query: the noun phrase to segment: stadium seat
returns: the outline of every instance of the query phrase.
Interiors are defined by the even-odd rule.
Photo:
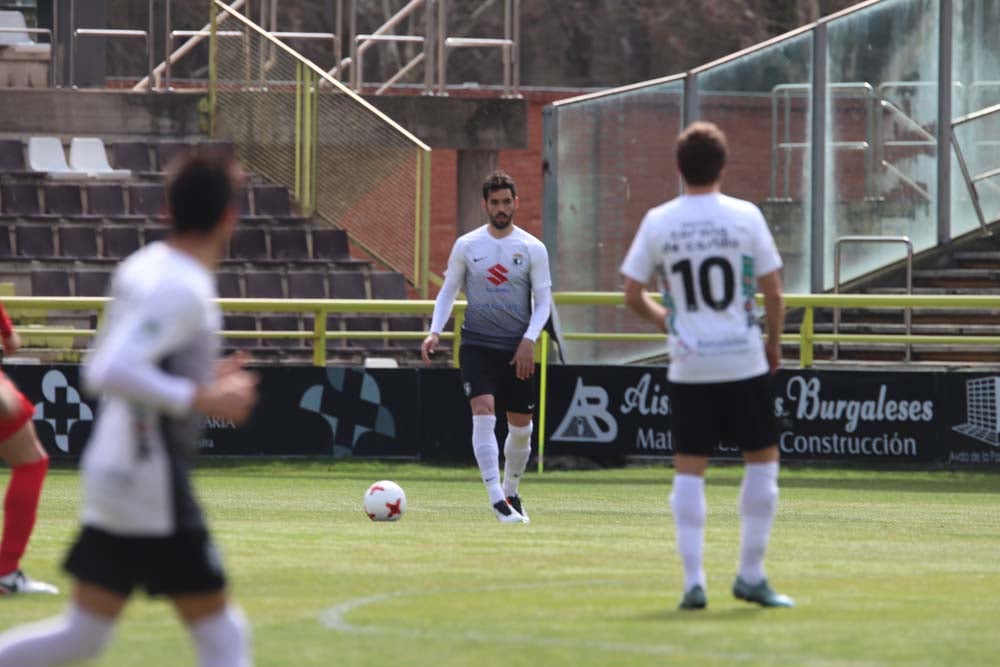
[[[383,329],[382,324],[382,318],[369,316],[361,316],[357,317],[348,317],[344,318],[345,326],[347,331],[379,331]],[[386,343],[385,339],[349,339],[347,344],[351,347],[370,349],[382,349],[386,347]]]
[[[31,296],[47,296],[62,297],[71,295],[69,276],[67,271],[56,269],[32,269],[30,278],[31,292]]]
[[[270,223],[274,220],[269,216],[259,216],[253,214],[250,199],[250,188],[242,188],[239,194],[240,218],[241,223],[246,224]]]
[[[164,190],[162,184],[140,184],[129,187],[130,197],[130,210],[132,214],[155,219],[165,217],[165,203]]]
[[[408,298],[405,279],[402,274],[395,272],[374,272],[370,275],[372,291],[372,296],[375,299],[390,300],[404,300]]]
[[[140,246],[139,229],[133,225],[110,225],[104,227],[102,231],[103,243],[103,258],[121,260],[136,251]]]
[[[299,318],[294,315],[284,314],[280,315],[269,315],[261,316],[260,323],[262,331],[300,331]],[[271,339],[264,338],[262,341],[264,347],[300,348],[304,346],[304,339],[283,338]]]
[[[75,291],[75,295],[81,297],[98,297],[106,295],[109,287],[111,273],[107,271],[91,270],[79,270],[74,273]]]
[[[189,152],[192,148],[190,143],[182,141],[163,141],[158,143],[154,144],[157,158],[157,167],[158,171],[163,172],[168,168],[172,160],[182,154]]]
[[[229,256],[234,259],[249,260],[262,260],[268,258],[267,239],[267,230],[262,228],[237,228],[230,240]]]
[[[0,27],[10,31],[0,32],[0,48],[11,48],[16,53],[51,54],[51,44],[37,43],[27,31],[27,26],[23,12],[11,10],[0,11]]]
[[[294,227],[282,228],[276,227],[271,229],[270,237],[271,243],[271,258],[276,259],[303,260],[310,258],[306,230],[301,227]]]
[[[312,229],[313,251],[313,259],[336,260],[350,259],[347,235],[345,231],[328,227]]]
[[[127,169],[138,175],[148,176],[154,173],[148,144],[144,141],[117,141],[112,144],[112,155],[115,169]]]
[[[22,177],[29,175],[37,175],[36,172],[28,170],[25,162],[23,142],[19,139],[0,139],[0,173],[7,175]]]
[[[118,179],[126,179],[131,177],[131,171],[127,169],[113,169],[108,162],[107,154],[103,141],[98,138],[84,138],[76,137],[71,140],[69,165],[72,170],[99,178]]]
[[[82,174],[72,171],[68,166],[63,146],[60,140],[55,137],[30,137],[28,143],[28,164],[31,170],[36,172],[45,173],[50,177],[56,179],[72,179],[81,178]]]
[[[223,326],[225,330],[240,331],[257,331],[257,326],[255,317],[250,315],[234,315],[226,314],[223,318]],[[227,337],[223,339],[224,346],[228,348],[249,348],[259,346],[259,339],[249,338],[244,339],[240,338],[231,338]]]
[[[16,217],[34,219],[49,219],[53,217],[42,214],[39,199],[38,186],[28,183],[10,183],[0,186],[0,202],[3,212],[9,217]]]
[[[219,154],[234,160],[236,153],[235,146],[232,142],[219,140],[205,140],[197,143],[193,147],[201,154]]]
[[[282,276],[281,272],[265,271],[248,272],[245,276],[246,284],[246,298],[277,299],[285,298],[282,282]]]
[[[52,229],[48,224],[20,224],[15,227],[15,233],[17,240],[17,255],[24,258],[39,259],[47,259],[55,257],[55,248]]]
[[[0,224],[0,258],[9,258],[14,257],[14,248],[11,236],[11,227],[6,224]]]
[[[239,276],[237,272],[217,272],[217,290],[220,298],[242,298]]]
[[[83,197],[81,187],[74,184],[43,185],[44,209],[45,213],[51,216],[65,218],[73,217],[78,218],[84,217]]]
[[[111,218],[124,216],[125,212],[123,190],[122,186],[114,184],[88,185],[86,189],[87,197],[87,211],[90,215]]]
[[[424,318],[411,316],[398,316],[394,317],[389,317],[387,322],[389,331],[414,331],[423,333],[427,333],[429,330]],[[388,344],[392,347],[411,350],[419,350],[421,345],[421,338],[413,338],[415,339],[395,340],[390,340]]]
[[[291,223],[301,223],[305,221],[304,217],[292,215],[288,190],[285,186],[275,185],[259,185],[254,188],[254,200],[256,214],[277,218],[280,222]]]
[[[317,272],[290,271],[288,275],[288,292],[289,298],[298,299],[327,299],[326,277],[325,273]]]
[[[57,228],[57,235],[59,239],[60,257],[75,259],[94,259],[99,257],[97,237],[97,228],[90,225],[74,225],[68,226],[62,225]]]
[[[158,241],[164,240],[168,236],[170,229],[165,225],[156,224],[143,227],[144,244],[149,244]]]
[[[368,297],[365,282],[365,277],[363,273],[354,271],[335,271],[329,273],[330,297],[334,299],[367,299]]]

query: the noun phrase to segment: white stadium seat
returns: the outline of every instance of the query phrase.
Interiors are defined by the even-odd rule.
[[[112,169],[108,161],[106,150],[102,140],[98,138],[82,138],[78,137],[71,139],[69,165],[72,170],[86,175],[104,179],[128,179],[131,175],[131,171],[127,169]]]
[[[0,31],[0,47],[12,47],[17,53],[50,53],[51,45],[38,43],[29,35],[23,13],[19,11],[0,11],[0,28],[12,30],[8,31]]]
[[[28,158],[29,168],[38,172],[47,172],[50,177],[60,179],[80,177],[84,175],[71,170],[67,164],[62,142],[57,137],[30,137],[28,144]]]

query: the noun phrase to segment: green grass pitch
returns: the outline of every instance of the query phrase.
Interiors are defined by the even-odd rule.
[[[1000,475],[968,472],[866,472],[825,468],[783,470],[780,506],[767,566],[772,584],[798,601],[793,610],[764,610],[733,599],[729,592],[737,558],[738,530],[736,499],[741,469],[721,466],[709,470],[706,563],[709,579],[709,608],[702,612],[676,612],[681,580],[666,500],[671,472],[665,468],[529,474],[521,486],[532,524],[500,526],[492,516],[475,470],[406,464],[281,462],[206,465],[196,482],[226,559],[235,596],[252,619],[257,666],[666,665],[913,666],[1000,665]],[[128,609],[100,666],[174,667],[194,664],[194,654],[181,627],[164,603],[139,596]],[[24,565],[31,575],[69,585],[57,567],[76,528],[78,477],[75,471],[56,468],[50,475],[35,536]],[[398,481],[408,493],[409,510],[399,524],[373,524],[361,512],[361,496],[369,483],[386,478]],[[66,605],[65,595],[55,599],[0,598],[0,628],[50,616]]]

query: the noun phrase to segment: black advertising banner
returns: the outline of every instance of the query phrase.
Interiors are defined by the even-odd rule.
[[[858,464],[1000,466],[1000,373],[837,371],[804,371],[783,369],[773,380],[774,406],[779,423],[779,445],[785,460],[848,462]],[[471,415],[456,369],[387,369],[291,367],[256,368],[261,375],[261,400],[250,423],[241,429],[222,419],[207,418],[199,450],[207,455],[234,455],[417,458],[458,462],[471,462]],[[555,366],[550,367],[547,411],[546,456],[583,456],[614,465],[634,456],[663,457],[673,455],[665,368],[632,366]],[[7,365],[4,369],[35,405],[34,423],[41,441],[53,457],[77,458],[84,448],[98,410],[97,401],[81,392],[78,366]],[[720,443],[717,454],[725,459],[740,456],[735,446]],[[501,444],[505,434],[501,416],[497,435]]]
[[[358,368],[266,367],[253,370],[261,374],[260,402],[249,424],[241,428],[225,419],[205,418],[205,433],[198,444],[200,452],[211,455],[330,456],[337,458],[352,456],[375,457],[417,457],[419,453],[419,376],[416,370],[369,370]],[[35,424],[40,440],[53,457],[77,457],[83,450],[98,408],[98,401],[84,394],[80,386],[78,365],[52,366],[7,365],[4,370],[35,404]]]
[[[774,405],[780,428],[779,443],[784,459],[835,461],[881,465],[932,464],[1000,465],[1000,375],[969,373],[781,370],[773,379]],[[549,377],[546,456],[572,454],[607,460],[628,456],[668,456],[674,453],[669,428],[670,413],[665,367],[552,366]],[[721,442],[717,452],[721,458],[739,457],[737,448]]]

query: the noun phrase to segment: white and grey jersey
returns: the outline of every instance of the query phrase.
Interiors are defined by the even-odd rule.
[[[532,318],[532,291],[551,286],[547,250],[538,239],[516,226],[510,234],[502,238],[495,238],[488,232],[488,226],[483,226],[458,238],[449,259],[446,279],[457,281],[465,292],[467,303],[462,331],[463,344],[515,351],[527,332]]]
[[[122,536],[161,536],[204,527],[202,514],[191,487],[189,473],[203,419],[191,407],[197,385],[209,380],[218,356],[221,315],[215,302],[216,290],[212,275],[190,256],[163,243],[153,243],[129,257],[113,275],[106,318],[82,371],[86,389],[101,396],[101,407],[82,461],[83,489],[82,523]]]

